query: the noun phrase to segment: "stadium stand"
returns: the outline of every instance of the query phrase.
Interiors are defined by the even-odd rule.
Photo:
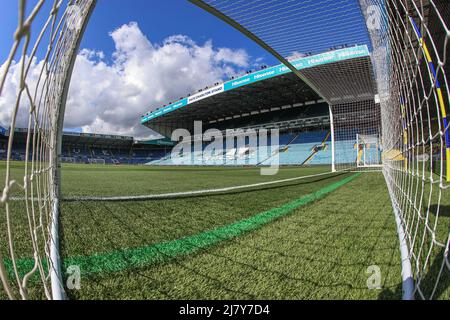
[[[7,134],[7,130],[1,127],[0,128],[0,160],[2,160],[6,159],[7,146],[8,142]]]
[[[177,102],[166,105],[142,116],[141,123],[166,138],[147,141],[136,141],[131,137],[82,133],[65,133],[63,139],[62,161],[72,163],[155,165],[165,166],[174,165],[228,165],[232,166],[255,165],[270,165],[276,157],[279,165],[330,165],[332,161],[331,133],[329,105],[305,83],[281,65],[255,71],[203,89]],[[305,74],[323,73],[331,68],[343,68],[352,63],[361,63],[361,71],[369,81],[358,93],[358,99],[366,99],[373,104],[374,97],[370,59],[367,46],[355,46],[299,59],[297,63]],[[179,129],[195,132],[194,125],[197,120],[202,122],[202,132],[212,129],[220,130],[225,137],[230,138],[227,130],[240,130],[245,132],[278,129],[279,139],[274,140],[269,136],[267,142],[261,141],[252,145],[248,136],[232,137],[232,143],[212,148],[213,143],[200,142],[200,150],[194,150],[193,146],[183,148],[172,157],[172,151],[176,144],[170,140],[174,130]],[[357,144],[357,132],[352,133],[348,131],[345,136],[335,135],[335,152],[341,154],[336,163],[356,163],[360,155]],[[26,130],[16,129],[12,156],[13,160],[20,161],[25,159]],[[371,114],[360,115],[370,120]],[[330,78],[340,83],[339,79],[334,79],[331,72]],[[367,134],[371,134],[371,128],[367,128]],[[347,115],[342,113],[341,118],[345,119]],[[0,153],[0,157],[5,158],[5,153]]]
[[[62,161],[68,163],[99,164],[145,164],[151,161],[163,158],[172,151],[173,143],[170,141],[160,139],[148,141],[135,141],[132,137],[105,135],[94,134],[65,132],[63,138],[63,144]],[[27,129],[16,129],[14,133],[15,137],[11,155],[12,161],[21,161],[25,160]],[[9,133],[7,130],[4,135],[0,135],[0,160],[6,160],[7,144]]]
[[[274,127],[280,129],[279,142],[275,143],[269,135],[267,141],[259,141],[256,146],[250,144],[250,137],[245,135],[241,137],[234,137],[230,146],[226,144],[226,131],[224,131],[225,141],[221,147],[210,150],[211,143],[201,142],[201,151],[194,151],[194,144],[176,156],[172,157],[172,151],[175,145],[169,138],[146,141],[135,141],[132,137],[66,132],[63,138],[63,148],[62,161],[67,163],[153,165],[162,166],[185,165],[208,166],[220,165],[235,166],[258,165],[270,165],[276,155],[279,164],[287,166],[292,165],[330,165],[332,160],[330,131],[326,105],[320,102],[305,108],[285,110],[281,115],[274,117],[272,112],[248,117],[235,122],[229,121],[223,125],[228,128],[247,130],[253,128],[257,130]],[[338,137],[335,146],[337,151],[346,156],[339,160],[348,163],[354,163],[358,155],[355,132],[355,140],[345,140],[347,137]],[[13,161],[21,161],[25,159],[26,138],[27,134],[25,129],[16,129],[12,155]],[[6,159],[7,141],[8,132],[4,135],[0,135],[0,159]],[[305,119],[316,119],[308,123]]]
[[[271,142],[254,146],[247,143],[219,148],[212,153],[206,154],[186,148],[174,157],[167,157],[148,163],[154,165],[213,165],[219,163],[223,165],[271,165],[275,160],[281,165],[330,165],[334,159],[334,165],[347,164],[355,165],[360,161],[365,163],[368,152],[379,153],[379,145],[370,148],[358,143],[358,132],[368,136],[380,128],[369,128],[379,107],[377,100],[369,51],[367,46],[346,46],[316,55],[310,55],[291,62],[308,78],[318,86],[324,84],[316,81],[318,76],[325,77],[335,90],[326,91],[329,102],[320,96],[307,84],[299,79],[283,65],[266,68],[243,75],[201,90],[184,98],[147,113],[141,117],[141,123],[164,136],[169,137],[175,129],[184,129],[191,133],[195,132],[195,123],[201,122],[203,132],[213,129],[220,130],[224,136],[228,130],[253,130],[257,132],[274,129],[279,131],[279,142],[276,146]],[[348,119],[357,119],[360,131],[352,132],[348,130],[341,136],[335,134],[333,142],[331,136],[330,111],[330,100],[335,104],[347,104],[353,101],[366,105],[374,112],[358,113],[357,117],[350,113],[335,114],[335,123],[348,123]],[[346,79],[347,75],[338,70],[345,70],[358,64],[360,86],[355,87],[354,80]],[[361,123],[367,123],[367,128],[361,128]],[[203,149],[209,151],[208,145],[204,144]]]

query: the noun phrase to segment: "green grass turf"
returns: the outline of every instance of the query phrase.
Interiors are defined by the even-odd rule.
[[[72,298],[89,299],[100,296],[109,299],[181,299],[185,298],[196,299],[360,299],[401,298],[401,275],[397,236],[391,210],[391,204],[383,183],[383,178],[377,174],[367,174],[332,193],[322,200],[295,210],[289,215],[244,236],[226,241],[212,248],[165,263],[110,274],[106,273],[84,279],[82,289],[70,293]],[[368,290],[366,283],[368,276],[365,271],[372,265],[380,266],[383,278],[383,290]],[[135,225],[131,228],[140,232],[127,237],[125,241],[140,241],[144,235],[153,233],[154,227],[144,223],[139,228]],[[278,197],[298,197],[303,187],[292,186],[279,189]],[[246,194],[250,211],[252,202],[258,203],[265,198],[265,191]],[[119,227],[130,226],[131,223],[117,222]],[[115,238],[112,242],[122,242],[122,238]],[[172,225],[163,222],[159,227]],[[127,221],[135,221],[139,219],[123,219]],[[201,220],[210,220],[205,215]]]
[[[382,174],[365,174],[322,199],[293,210],[287,215],[238,237],[224,240],[187,255],[141,266],[130,264],[127,269],[115,272],[109,270],[83,275],[81,291],[69,291],[70,298],[77,299],[175,299],[257,298],[278,299],[385,299],[401,297],[400,261],[397,236],[389,198]],[[61,227],[61,253],[67,263],[81,257],[106,256],[110,253],[125,252],[191,237],[245,220],[296,201],[306,194],[310,194],[350,177],[352,174],[337,174],[249,190],[177,199],[123,202],[67,202],[62,204]],[[276,177],[262,177],[256,168],[160,168],[148,167],[64,165],[63,170],[63,193],[70,196],[89,195],[109,196],[154,194],[257,183],[325,172],[330,168],[283,168]],[[15,215],[15,242],[19,258],[30,258],[22,215]],[[365,272],[373,264],[381,266],[383,278],[383,290],[368,290],[366,284],[368,276]],[[448,276],[439,292],[439,298],[449,298]],[[14,164],[13,176],[20,179],[23,170],[21,164]],[[22,203],[12,203],[14,213],[23,211]]]
[[[62,186],[63,194],[68,197],[79,196],[116,196],[156,194],[227,187],[286,179],[299,176],[305,173],[309,175],[331,171],[329,166],[320,166],[306,169],[292,168],[282,168],[276,176],[261,176],[259,168],[194,167],[173,167],[121,166],[64,164],[62,172]],[[24,169],[23,163],[14,162],[11,171],[12,178],[21,183],[23,179]],[[0,162],[0,181],[4,181],[5,162]],[[12,195],[22,195],[17,188],[13,190]]]
[[[238,237],[267,225],[276,220],[290,214],[296,209],[323,198],[334,191],[352,181],[360,175],[355,174],[310,194],[304,195],[298,199],[285,205],[256,214],[249,218],[197,234],[159,243],[153,245],[129,249],[123,249],[116,251],[103,254],[97,254],[89,256],[69,257],[64,261],[64,266],[76,265],[80,266],[83,275],[87,275],[100,272],[111,272],[164,262],[168,261],[173,258],[194,253],[202,249],[207,248],[224,241]]]

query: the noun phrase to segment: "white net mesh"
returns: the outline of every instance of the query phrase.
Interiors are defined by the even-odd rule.
[[[380,170],[381,164],[381,144],[379,138],[381,133],[380,110],[379,104],[376,104],[373,99],[368,101],[355,102],[333,105],[332,107],[334,126],[335,169],[338,171],[343,171],[347,170],[354,171]],[[368,140],[365,144],[364,137]]]
[[[418,1],[406,0],[396,1],[360,0],[362,8],[368,19],[368,25],[374,47],[373,59],[380,93],[383,129],[383,142],[384,172],[394,205],[394,209],[398,213],[404,233],[414,279],[416,298],[429,299],[439,297],[449,284],[449,226],[445,219],[448,215],[449,185],[449,175],[450,137],[447,113],[449,109],[448,64],[448,52],[450,13],[450,5],[448,1],[434,0]]]
[[[370,97],[370,81],[366,83],[367,77],[356,79],[355,74],[361,75],[361,61],[335,71],[336,79],[348,77],[346,81],[332,80],[326,70],[315,75],[303,70],[299,76],[314,88],[330,105],[334,125],[335,150],[341,140],[345,146],[346,153],[335,151],[335,163],[338,170],[351,170],[377,166],[381,156],[384,172],[396,214],[401,239],[405,284],[414,277],[415,289],[404,297],[425,299],[439,297],[449,286],[449,225],[446,218],[449,214],[450,150],[449,113],[448,60],[450,5],[447,0],[361,0],[329,1],[325,0],[307,1],[271,1],[255,0],[247,2],[223,0],[189,0],[221,18],[282,57],[305,55],[328,50],[332,48],[358,44],[368,44],[372,59],[376,87]],[[359,141],[361,136],[379,136],[377,146]],[[366,22],[358,23],[361,8]],[[412,265],[413,274],[408,275],[409,261]],[[367,30],[371,41],[366,41]],[[361,91],[365,82],[368,87]],[[368,160],[364,152],[369,152]]]
[[[58,224],[59,177],[57,152],[60,147],[63,118],[66,98],[76,52],[86,23],[95,2],[91,0],[39,2],[33,8],[27,7],[28,2],[23,0],[19,2],[19,22],[11,52],[1,71],[0,86],[0,95],[6,82],[12,62],[17,60],[21,70],[20,86],[12,112],[6,169],[5,184],[1,201],[4,206],[1,223],[2,228],[0,254],[0,276],[6,297],[27,299],[38,298],[62,298],[61,274],[59,266],[57,230]],[[13,168],[11,156],[19,109],[26,109],[29,115],[24,170]],[[34,265],[26,265],[18,261],[23,257],[16,255],[18,251],[34,259]],[[41,60],[38,77],[30,74],[30,67],[37,59]],[[50,11],[42,26],[35,20],[45,15],[44,8],[49,7]],[[35,43],[31,46],[31,30],[37,37]],[[24,201],[12,201],[13,197],[20,196]]]

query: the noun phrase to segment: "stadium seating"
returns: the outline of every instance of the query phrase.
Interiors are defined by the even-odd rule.
[[[181,165],[203,165],[207,166],[220,165],[236,166],[249,165],[269,165],[277,161],[281,165],[299,165],[303,164],[314,165],[330,165],[332,160],[329,131],[313,131],[315,132],[291,133],[282,134],[279,138],[279,144],[273,143],[270,138],[266,145],[260,145],[255,148],[248,145],[248,138],[244,147],[238,147],[236,141],[232,148],[217,150],[211,154],[206,154],[192,151],[183,155],[172,158],[170,154],[162,158],[148,162],[147,165],[158,165],[162,166]],[[340,143],[338,147],[340,151],[345,149],[348,156],[343,161],[355,162],[356,157],[356,150],[354,150],[354,141],[345,141]],[[204,151],[208,144],[204,144],[203,149]],[[321,146],[318,151],[315,148],[319,146]],[[304,162],[309,159],[307,163]]]
[[[217,150],[212,151],[207,147],[212,143],[204,143],[201,151],[194,152],[193,149],[186,153],[172,158],[171,149],[154,149],[143,146],[124,148],[111,148],[107,146],[90,146],[86,145],[70,146],[64,146],[62,157],[63,162],[78,163],[91,163],[149,165],[167,166],[180,165],[215,166],[216,165],[238,166],[249,165],[270,165],[276,163],[283,165],[330,165],[332,160],[331,138],[328,131],[296,132],[290,132],[279,135],[279,143],[269,137],[266,142],[262,142],[257,146],[251,146],[249,138],[236,138],[228,144],[224,142],[223,146]],[[355,163],[359,151],[355,148],[356,140],[345,140],[345,137],[336,137],[341,140],[335,142],[336,154],[340,155],[336,159],[336,164]],[[25,161],[25,145],[21,143],[14,145],[11,158],[15,161]],[[6,140],[2,140],[0,146],[0,159],[6,159]],[[369,154],[371,158],[377,156]]]
[[[327,137],[328,133],[327,131],[318,131],[316,132],[307,132],[296,135],[294,139],[289,142],[291,143],[285,144],[286,139],[280,138],[280,149],[278,155],[278,160],[281,165],[298,165],[303,164],[306,160],[312,156],[314,152],[314,148],[318,145],[322,144],[323,140]],[[310,163],[309,164],[331,164],[331,154],[330,157],[326,157],[322,156],[320,162]],[[261,164],[263,165],[270,164],[270,162],[274,161],[273,159],[269,159]],[[324,151],[319,151],[315,156],[322,153]]]
[[[335,146],[336,150],[336,154],[340,155],[336,159],[337,164],[355,163],[355,162],[357,158],[357,149],[355,149],[356,140],[346,140],[344,141],[337,141]]]
[[[7,146],[7,142],[6,138],[0,135],[0,160],[2,160],[6,159]]]

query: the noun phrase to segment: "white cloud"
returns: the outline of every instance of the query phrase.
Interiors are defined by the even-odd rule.
[[[287,57],[288,62],[289,61],[298,59],[306,57],[306,54],[298,52],[299,51],[294,51],[291,55]]]
[[[0,125],[8,128],[11,122],[12,114],[15,105],[21,82],[20,79],[22,65],[21,61],[15,63],[14,61],[10,68],[0,99]],[[35,88],[44,62],[38,62],[37,59],[30,60],[26,58],[25,65],[30,65],[30,70],[28,74],[28,84],[30,93],[34,95]],[[16,122],[18,127],[28,127],[29,115],[28,109],[29,101],[24,90],[21,97],[21,102],[16,117]],[[0,66],[0,75],[4,74],[6,67],[5,63],[4,65]]]
[[[243,49],[234,50],[227,48],[214,48],[210,40],[201,46],[185,35],[175,35],[165,39],[161,45],[150,42],[135,23],[129,23],[110,33],[116,49],[112,55],[112,62],[108,63],[103,52],[86,49],[80,51],[75,66],[68,98],[65,128],[82,128],[84,132],[126,135],[132,135],[139,138],[147,137],[152,134],[150,130],[140,125],[140,116],[145,113],[206,86],[222,80],[250,65],[248,54]],[[11,108],[19,86],[18,78],[20,71],[20,63],[14,63],[11,67],[5,88],[0,99],[0,124],[9,125]],[[23,107],[19,114],[18,126],[25,127],[27,122],[27,113]],[[33,61],[33,77],[30,82],[37,80],[39,70],[37,61]]]
[[[246,51],[242,49],[234,50],[227,48],[220,48],[215,56],[215,59],[217,62],[230,63],[240,67],[247,67],[249,58],[247,53]]]

